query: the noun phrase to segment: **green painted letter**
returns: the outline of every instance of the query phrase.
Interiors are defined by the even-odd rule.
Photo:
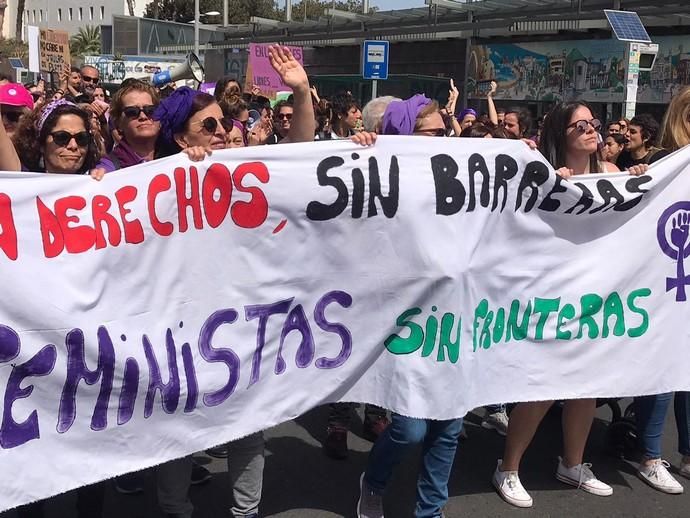
[[[406,327],[410,330],[410,334],[406,339],[396,334],[390,335],[385,341],[385,346],[391,353],[400,355],[411,354],[420,348],[424,340],[424,332],[421,326],[413,322],[409,322],[408,319],[414,316],[421,314],[422,310],[419,308],[410,308],[399,316],[396,321],[396,325],[400,327]]]

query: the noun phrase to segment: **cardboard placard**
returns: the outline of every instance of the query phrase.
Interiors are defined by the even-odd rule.
[[[40,29],[39,44],[40,70],[44,72],[54,72],[58,73],[65,72],[69,72],[71,65],[71,58],[69,44],[69,35],[67,31],[54,30],[50,29]]]

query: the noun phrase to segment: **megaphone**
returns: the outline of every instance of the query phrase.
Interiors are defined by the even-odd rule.
[[[169,70],[159,72],[150,77],[150,83],[157,87],[160,87],[170,83],[188,79],[193,79],[202,84],[204,77],[204,69],[198,58],[194,53],[190,53],[187,57],[184,63],[179,64]]]

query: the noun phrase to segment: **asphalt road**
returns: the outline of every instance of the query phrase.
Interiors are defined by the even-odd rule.
[[[666,495],[653,490],[635,476],[635,463],[610,457],[604,452],[604,439],[611,412],[604,406],[598,412],[588,446],[587,461],[592,462],[594,473],[614,487],[614,496],[604,498],[590,495],[555,481],[556,456],[560,453],[560,425],[557,411],[547,416],[523,462],[521,478],[534,500],[534,507],[527,510],[514,508],[503,502],[493,490],[490,481],[496,460],[502,454],[503,438],[479,426],[482,409],[468,416],[466,422],[469,438],[461,442],[449,487],[451,497],[446,510],[447,517],[518,517],[522,518],[563,517],[690,517],[690,480],[679,478],[687,492],[679,496]],[[359,476],[364,467],[371,444],[359,437],[362,420],[354,418],[349,439],[351,452],[348,461],[333,461],[323,454],[320,443],[324,439],[327,408],[318,408],[294,421],[267,431],[267,454],[262,509],[262,517],[291,518],[309,518],[354,517]],[[197,458],[214,473],[213,479],[205,485],[192,488],[191,497],[196,508],[195,518],[228,518],[230,492],[225,462],[201,455]],[[411,518],[414,505],[415,475],[420,455],[414,453],[397,471],[384,499],[387,518]],[[162,518],[157,507],[153,474],[146,477],[146,491],[141,495],[121,496],[109,487],[104,518]],[[74,515],[74,494],[67,494],[54,499],[47,507],[47,518],[67,518]],[[681,459],[677,451],[675,422],[670,409],[664,440],[664,456],[674,466]],[[16,518],[11,511],[0,518]]]

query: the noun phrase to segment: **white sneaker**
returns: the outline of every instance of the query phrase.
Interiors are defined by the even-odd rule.
[[[360,494],[357,506],[357,518],[384,518],[382,497],[379,495],[373,492],[364,479],[364,472],[360,478]]]
[[[591,463],[584,463],[568,468],[563,463],[559,456],[559,463],[556,474],[556,479],[562,482],[582,489],[586,492],[599,496],[609,496],[613,494],[612,487],[597,479],[591,470]]]
[[[492,483],[501,497],[508,503],[517,507],[524,508],[532,507],[533,501],[522,485],[519,478],[517,471],[499,471],[502,464],[502,458],[497,461],[497,467],[492,478]]]
[[[508,428],[509,418],[505,410],[504,410],[491,414],[487,414],[483,421],[482,420],[481,426],[486,429],[490,429],[494,430],[502,436],[506,436]]]
[[[681,461],[680,467],[679,471],[680,475],[690,479],[690,463],[684,463]]]
[[[670,466],[668,462],[661,459],[655,459],[652,463],[646,466],[642,462],[639,466],[638,471],[640,478],[654,488],[662,492],[669,494],[682,494],[684,490],[683,486],[669,473],[668,469]]]

